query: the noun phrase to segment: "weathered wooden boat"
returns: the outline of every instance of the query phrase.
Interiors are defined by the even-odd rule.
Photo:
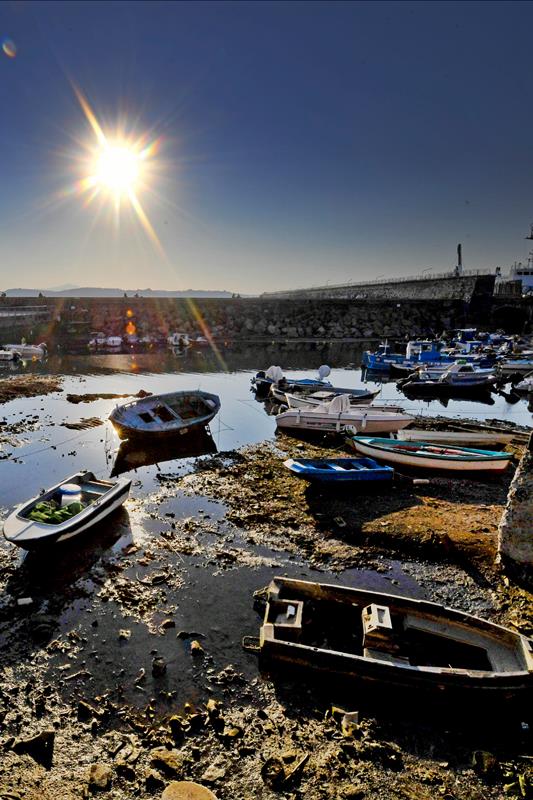
[[[395,432],[408,425],[413,421],[413,417],[403,412],[392,412],[373,409],[365,406],[360,408],[351,406],[346,395],[339,395],[331,401],[309,409],[290,409],[276,416],[276,423],[279,429],[301,429],[322,432],[339,432],[348,429],[352,431],[383,432]]]
[[[431,443],[458,445],[466,447],[471,446],[484,446],[505,445],[525,437],[522,433],[516,434],[493,431],[495,432],[484,431],[480,432],[470,431],[442,431],[440,430],[434,431],[410,428],[401,430],[396,434],[396,438],[403,441],[423,441]]]
[[[158,395],[151,395],[115,408],[109,418],[118,432],[121,438],[132,438],[148,437],[152,439],[167,438],[173,435],[183,435],[197,428],[205,427],[220,410],[220,400],[217,395],[197,390],[166,393]]]
[[[123,479],[112,480],[97,480],[92,472],[77,472],[37,497],[22,505],[4,521],[3,531],[5,538],[12,543],[26,550],[38,549],[44,546],[69,540],[95,526],[121,505],[128,497],[131,481]]]
[[[502,472],[506,470],[512,456],[508,453],[503,452],[444,445],[423,441],[406,442],[393,439],[359,436],[348,438],[347,443],[360,454],[391,464],[424,469],[453,471]]]
[[[258,645],[254,648],[268,665],[283,664],[335,677],[355,679],[364,686],[377,688],[398,698],[398,692],[416,692],[417,696],[438,697],[446,702],[458,701],[466,707],[486,703],[519,701],[523,709],[530,707],[533,691],[533,642],[524,635],[466,613],[426,601],[361,589],[276,577],[266,588],[255,594],[255,598],[267,600]]]
[[[392,468],[380,465],[371,458],[358,458],[320,459],[289,459],[283,462],[285,467],[292,472],[295,476],[311,482],[330,483],[338,483],[375,482],[392,481],[394,473]]]

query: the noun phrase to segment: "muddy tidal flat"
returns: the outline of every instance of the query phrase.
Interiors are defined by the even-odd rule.
[[[182,364],[172,373],[104,369],[50,376],[57,383],[36,394],[6,397],[0,474],[2,518],[17,504],[80,468],[132,477],[132,491],[124,509],[87,537],[53,552],[27,555],[4,542],[0,546],[0,800],[71,800],[93,796],[123,800],[160,797],[171,781],[194,781],[210,789],[219,800],[258,798],[354,799],[358,798],[489,799],[532,796],[532,733],[524,721],[487,713],[476,720],[459,709],[444,711],[400,703],[393,707],[352,688],[285,674],[262,673],[256,655],[242,650],[242,636],[257,636],[261,620],[251,595],[278,574],[349,585],[433,600],[502,623],[529,635],[533,634],[533,596],[527,587],[507,578],[495,564],[496,534],[512,473],[489,480],[433,478],[425,485],[400,480],[393,488],[370,493],[320,492],[291,476],[281,465],[285,458],[345,453],[342,441],[311,443],[275,433],[273,420],[249,394],[249,365],[232,374],[187,372]],[[106,418],[120,395],[162,391],[189,385],[219,392],[222,402],[221,417],[212,424],[211,442],[195,451],[154,460],[120,445]],[[81,406],[67,402],[67,394],[88,396]],[[345,725],[343,712],[360,712],[356,723]],[[357,376],[338,368],[341,386]],[[309,368],[322,363],[323,353],[310,355]],[[89,418],[102,424],[71,427]]]

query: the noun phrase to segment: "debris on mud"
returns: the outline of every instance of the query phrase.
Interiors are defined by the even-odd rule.
[[[61,391],[62,378],[58,376],[38,376],[31,374],[11,377],[0,380],[0,404],[5,403],[18,398],[39,396]]]
[[[141,398],[149,396],[152,393],[141,389],[135,394],[100,393],[91,393],[77,394],[71,393],[67,394],[66,399],[69,402],[74,404],[85,403],[89,403],[101,399],[105,400],[127,398],[131,397],[134,398]]]
[[[76,422],[62,422],[60,426],[73,430],[86,430],[92,428],[97,427],[103,424],[103,422],[100,418],[96,417],[91,417],[89,418],[83,418]]]

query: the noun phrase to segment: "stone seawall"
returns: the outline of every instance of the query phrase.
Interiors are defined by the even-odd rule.
[[[261,296],[266,299],[278,298],[293,299],[360,299],[409,301],[414,299],[421,300],[459,300],[470,304],[475,298],[490,297],[494,294],[495,275],[466,275],[456,276],[451,273],[440,277],[428,275],[424,277],[387,281],[320,286],[265,294]]]
[[[5,338],[8,330],[31,339],[44,336],[47,341],[87,341],[91,331],[102,331],[109,335],[132,333],[165,336],[176,331],[197,334],[209,333],[217,339],[258,340],[371,338],[417,336],[461,326],[469,321],[462,301],[435,301],[385,302],[337,300],[267,300],[254,298],[214,299],[136,298],[127,298],[39,299],[41,319],[44,304],[48,310],[46,322],[37,318],[0,317],[0,337]],[[2,318],[6,333],[1,333]],[[6,309],[5,298],[1,307]]]
[[[165,336],[173,332],[206,333],[223,340],[260,340],[369,338],[418,336],[468,325],[477,325],[490,329],[502,327],[510,332],[530,331],[533,315],[533,302],[525,299],[508,302],[492,302],[479,307],[457,300],[390,300],[223,298],[198,299],[125,297],[116,298],[0,298],[0,343],[24,336],[29,340],[43,340],[49,342],[87,344],[91,331],[102,331],[108,335],[122,335],[132,333]]]

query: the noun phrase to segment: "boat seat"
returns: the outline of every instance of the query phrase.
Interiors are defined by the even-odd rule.
[[[80,490],[86,493],[98,495],[101,495],[107,492],[111,487],[108,483],[96,481],[85,481],[80,484]]]
[[[277,600],[270,603],[268,613],[268,621],[283,632],[282,638],[292,641],[297,641],[300,637],[302,629],[303,601],[283,600]]]
[[[386,662],[396,666],[400,665],[407,666],[411,665],[407,657],[394,654],[380,650],[369,648],[363,648],[363,654],[364,658],[373,659]]]
[[[393,626],[389,606],[381,605],[374,603],[362,609],[363,641],[363,649],[367,648],[385,653],[396,654],[399,649],[398,636]]]

